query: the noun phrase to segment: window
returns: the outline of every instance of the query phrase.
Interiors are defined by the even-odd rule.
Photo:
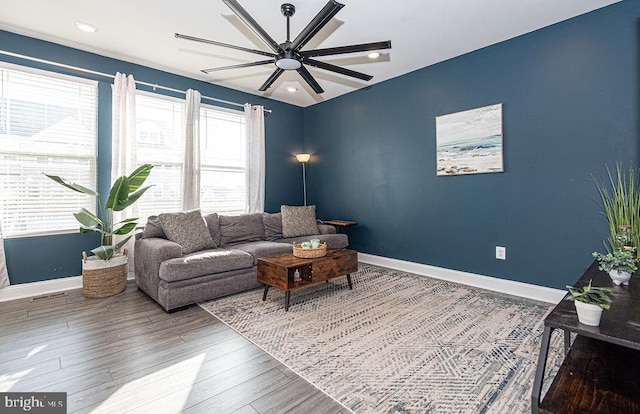
[[[155,166],[145,184],[155,185],[137,202],[139,217],[145,218],[151,215],[182,210],[182,175],[184,159],[185,137],[185,102],[181,100],[151,93],[137,92],[136,100],[137,161],[139,165],[150,163]],[[200,208],[203,212],[216,212],[224,214],[240,214],[245,212],[246,198],[246,156],[247,148],[243,113],[201,105],[200,115],[201,167],[200,183],[201,187]]]
[[[72,213],[83,207],[93,211],[96,203],[95,198],[65,189],[44,176],[43,172],[60,176],[89,188],[96,188],[96,126],[97,82],[0,63],[0,189],[0,217],[5,237],[72,231],[77,231],[78,225]]]
[[[226,214],[240,214],[245,212],[246,198],[246,158],[247,148],[243,113],[235,111],[227,111],[202,105],[200,113],[201,169],[201,188],[200,203],[202,211]]]
[[[144,185],[153,185],[137,203],[139,217],[144,218],[166,212],[180,211],[182,207],[182,169],[184,158],[185,114],[185,106],[184,101],[159,95],[139,92],[136,95],[136,115],[137,161],[139,165],[150,163],[155,166]]]

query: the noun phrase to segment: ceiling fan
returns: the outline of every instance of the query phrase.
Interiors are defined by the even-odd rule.
[[[313,59],[315,57],[388,49],[391,49],[391,42],[387,41],[311,50],[300,50],[345,6],[334,0],[329,1],[292,42],[290,38],[290,18],[295,12],[295,6],[287,3],[281,5],[281,11],[287,20],[287,40],[279,45],[247,12],[236,0],[222,0],[273,52],[267,52],[176,33],[176,38],[200,42],[247,52],[269,57],[269,59],[254,62],[201,70],[205,73],[230,69],[244,68],[269,64],[275,64],[276,69],[259,89],[259,91],[265,91],[287,70],[296,70],[315,92],[319,94],[325,92],[305,67],[306,65],[367,81],[371,80],[373,76]]]

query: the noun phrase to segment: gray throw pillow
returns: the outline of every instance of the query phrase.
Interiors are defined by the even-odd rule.
[[[207,225],[209,232],[214,243],[215,247],[219,247],[221,244],[221,236],[219,222],[219,217],[217,213],[213,213],[204,215],[204,219]]]
[[[284,238],[312,235],[318,235],[319,232],[316,220],[315,205],[303,207],[281,205],[282,227],[282,233]]]
[[[252,214],[245,214],[237,216],[229,216],[219,215],[219,221],[221,236],[221,247],[232,243],[249,242],[265,240],[265,236],[261,213],[254,213]]]
[[[173,213],[164,213],[159,215],[160,222],[166,235],[169,240],[179,244],[182,248],[182,253],[186,254],[209,248],[214,248],[215,246],[205,222],[199,210],[192,210],[192,211]]]
[[[268,213],[266,212],[262,214],[263,225],[265,232],[265,239],[268,241],[272,241],[277,240],[283,238],[282,229],[282,222],[281,213]]]
[[[166,239],[166,235],[162,227],[162,225],[158,216],[153,215],[148,217],[147,222],[142,233],[141,238],[150,238],[154,237]]]

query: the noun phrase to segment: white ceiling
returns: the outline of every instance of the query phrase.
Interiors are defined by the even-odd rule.
[[[392,48],[375,61],[368,59],[365,53],[317,58],[324,61],[375,76],[371,81],[366,82],[313,68],[308,68],[325,91],[322,95],[315,94],[295,71],[287,71],[264,94],[257,90],[276,67],[269,65],[203,74],[200,69],[264,60],[264,56],[173,38],[176,32],[255,49],[270,50],[238,20],[221,0],[160,1],[156,0],[1,0],[0,5],[0,28],[115,58],[121,59],[304,107],[470,52],[614,3],[619,0],[399,0],[391,1],[369,0],[340,0],[346,5],[304,49],[310,49],[391,40]],[[237,0],[278,43],[286,39],[286,20],[279,10],[283,1]],[[327,0],[288,0],[297,7],[291,22],[291,38],[295,37],[321,9]],[[83,33],[73,25],[77,20],[90,22],[100,29],[95,33]],[[299,88],[296,93],[286,92],[287,85]]]

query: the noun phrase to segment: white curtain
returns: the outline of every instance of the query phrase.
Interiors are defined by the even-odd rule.
[[[0,225],[0,288],[10,285],[9,279],[8,272],[5,259],[4,245],[4,241],[2,233],[1,222]]]
[[[119,176],[128,175],[137,168],[135,99],[136,89],[135,81],[132,75],[127,76],[118,72],[115,77],[112,92],[112,158],[111,185]],[[135,204],[122,212],[114,212],[114,221],[118,222],[127,217],[137,217],[138,212]],[[133,269],[133,238],[125,245],[129,251],[129,268]]]
[[[200,207],[200,129],[199,125],[200,119],[200,110],[201,94],[196,90],[189,89],[186,94],[186,123],[185,150],[183,174],[183,210],[192,210]]]
[[[253,106],[247,103],[244,107],[245,120],[247,140],[247,171],[246,178],[247,198],[246,213],[257,213],[264,212],[265,186],[265,141],[264,110],[263,106],[257,105]]]
[[[135,99],[136,91],[135,81],[132,75],[127,76],[118,72],[115,77],[112,95],[112,166],[111,178],[113,183],[120,176],[129,174],[137,168]]]

